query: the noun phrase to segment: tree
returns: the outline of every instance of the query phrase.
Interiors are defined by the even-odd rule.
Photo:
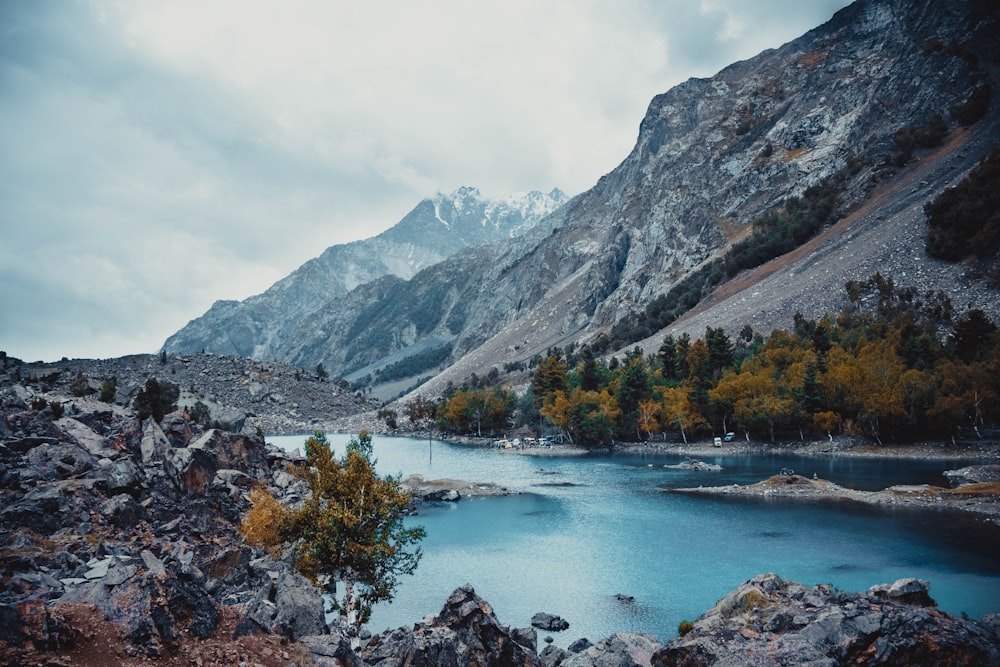
[[[134,401],[134,408],[139,419],[143,420],[151,416],[157,422],[161,422],[165,414],[175,409],[180,393],[179,387],[167,381],[161,382],[151,377],[146,382],[144,387],[138,392]]]
[[[657,417],[660,411],[660,404],[654,400],[649,398],[645,398],[640,401],[638,408],[638,425],[642,430],[646,432],[648,438],[652,440],[653,434],[660,431],[660,425]]]
[[[668,333],[665,337],[658,351],[657,355],[662,367],[663,373],[663,377],[668,380],[676,380],[680,379],[678,371],[676,340]]]
[[[734,356],[734,347],[732,342],[725,333],[724,329],[720,328],[714,329],[710,326],[706,328],[705,339],[708,351],[709,361],[709,366],[714,378],[720,377],[723,370],[729,367],[733,364]]]
[[[564,391],[558,390],[550,395],[547,401],[541,408],[539,412],[541,416],[545,418],[551,423],[569,436],[571,442],[573,441],[572,434],[568,431],[570,413],[572,406]]]
[[[537,405],[545,405],[550,394],[556,391],[564,391],[568,388],[567,381],[567,365],[556,350],[539,364],[532,379],[531,386]]]
[[[981,309],[972,309],[954,324],[950,337],[950,346],[958,358],[967,363],[986,359],[990,356],[999,329],[986,315]]]
[[[211,422],[211,412],[207,405],[198,399],[193,405],[189,412],[190,417],[192,421],[205,427],[209,426]]]
[[[328,378],[328,374],[321,362],[317,364],[316,371],[316,375],[320,380],[324,380]]]
[[[593,352],[588,345],[582,352],[582,364],[580,374],[580,388],[586,391],[596,391],[600,386],[600,377],[597,366],[597,362]]]
[[[682,385],[677,387],[661,387],[662,396],[661,401],[661,412],[664,422],[664,426],[676,426],[680,431],[683,441],[687,443],[686,434],[688,430],[695,428],[704,424],[704,420],[699,413],[696,406],[689,398],[690,388]]]
[[[637,439],[641,437],[638,411],[640,402],[649,394],[649,379],[640,353],[639,355],[630,355],[621,374],[621,379],[616,398],[622,413],[622,427],[635,434]]]
[[[117,378],[113,376],[102,382],[100,392],[100,401],[109,403],[114,402],[117,390]]]
[[[617,420],[621,413],[616,398],[605,389],[599,392],[593,391],[587,391],[577,388],[571,394],[570,399],[571,409],[569,415],[569,431],[575,435],[576,440],[583,444],[593,445],[604,443],[612,438]]]
[[[73,396],[78,397],[83,397],[93,393],[89,385],[89,381],[82,371],[78,371],[77,375],[71,384],[70,389]]]
[[[374,604],[393,599],[400,575],[414,573],[422,554],[418,544],[425,534],[423,527],[407,528],[402,521],[411,496],[402,490],[398,478],[390,476],[381,477],[375,474],[371,436],[363,430],[357,438],[352,438],[343,457],[335,459],[324,433],[318,431],[305,442],[306,462],[289,468],[290,472],[308,484],[311,494],[297,510],[283,506],[266,490],[258,488],[251,494],[252,508],[241,524],[241,532],[249,543],[270,549],[274,556],[282,547],[291,549],[297,571],[331,594],[336,607],[348,621],[363,624],[368,621]],[[344,584],[343,599],[336,600],[337,582]]]
[[[436,407],[435,402],[420,395],[419,395],[405,405],[404,411],[413,426],[418,426],[425,423],[434,418]]]

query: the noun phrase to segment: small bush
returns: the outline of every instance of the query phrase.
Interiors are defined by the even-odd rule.
[[[751,588],[740,598],[738,610],[743,613],[748,613],[761,606],[765,606],[767,602],[767,598],[762,592],[755,588]]]
[[[690,632],[694,628],[693,623],[687,620],[682,620],[678,627],[678,632],[680,636],[684,636]]]
[[[979,120],[986,114],[988,110],[992,92],[990,84],[988,82],[976,87],[968,99],[951,107],[949,111],[952,118],[964,126],[971,126]]]
[[[211,414],[210,410],[206,404],[199,400],[192,407],[189,412],[191,420],[202,426],[209,427],[211,420]]]
[[[100,395],[100,399],[102,402],[111,403],[115,401],[117,389],[117,378],[113,376],[113,377],[107,379],[101,384]]]
[[[89,385],[89,381],[82,371],[79,371],[73,382],[71,383],[70,390],[73,396],[78,398],[86,396],[93,392]]]
[[[143,420],[151,416],[158,422],[162,421],[165,414],[175,409],[180,392],[178,385],[165,381],[160,383],[156,378],[149,378],[143,388],[139,390],[134,401],[134,408],[139,419]]]

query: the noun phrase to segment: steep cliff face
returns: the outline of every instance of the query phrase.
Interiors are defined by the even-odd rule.
[[[897,136],[941,124],[952,134],[946,148],[963,159],[950,166],[954,177],[989,149],[989,141],[970,142],[965,139],[992,136],[998,126],[996,104],[969,132],[961,128],[951,112],[988,80],[997,57],[1000,28],[993,4],[976,0],[950,3],[900,0],[859,0],[819,27],[785,45],[729,67],[711,78],[690,80],[651,100],[632,153],[590,190],[577,197],[518,239],[462,252],[408,278],[376,281],[320,306],[288,328],[258,326],[257,339],[271,342],[255,351],[308,367],[320,362],[338,376],[433,346],[450,345],[452,366],[421,390],[432,394],[450,382],[543,352],[551,345],[591,340],[668,289],[750,232],[751,221],[830,176],[840,177],[839,215],[845,215],[875,193],[889,192],[920,169],[927,150],[909,155]],[[814,288],[824,293],[841,293],[844,278],[832,261]],[[754,312],[747,316],[756,329],[789,325]],[[831,303],[796,303],[803,315],[820,316]],[[925,201],[951,181],[941,176],[918,193]],[[228,337],[250,335],[253,325],[235,317]],[[921,264],[929,261],[917,245],[904,248]],[[729,320],[711,325],[740,328],[744,322]],[[899,202],[890,198],[881,204],[899,211]],[[876,226],[881,218],[876,211],[869,224]]]
[[[264,292],[242,301],[219,301],[203,316],[191,322],[167,340],[164,347],[168,352],[232,354],[260,359],[286,360],[303,321],[322,310],[326,310],[357,287],[391,276],[405,280],[464,249],[520,236],[534,227],[538,221],[566,202],[567,196],[557,188],[548,193],[532,192],[495,199],[485,198],[476,188],[463,187],[450,194],[438,194],[421,202],[396,225],[373,238],[330,247]],[[315,365],[316,361],[307,358],[304,363]]]
[[[831,21],[783,47],[730,66],[711,79],[690,80],[653,100],[642,122],[636,146],[624,162],[586,195],[593,237],[603,236],[588,283],[594,293],[606,291],[590,327],[609,324],[664,292],[683,274],[726,247],[730,238],[745,234],[747,222],[823,179],[840,173],[847,174],[842,204],[845,208],[861,201],[874,185],[893,176],[883,161],[896,150],[894,134],[904,127],[924,127],[936,113],[947,118],[949,107],[968,97],[984,75],[963,57],[927,48],[928,39],[962,45],[975,30],[968,3],[859,2],[838,13]]]

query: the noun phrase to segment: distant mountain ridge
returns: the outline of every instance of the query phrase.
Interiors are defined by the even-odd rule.
[[[834,245],[818,246],[799,272],[812,268],[808,285],[795,274],[777,274],[778,290],[787,297],[779,310],[757,300],[752,283],[737,297],[742,305],[697,324],[726,327],[732,336],[748,323],[759,333],[789,324],[792,312],[814,318],[839,309],[845,280],[865,278],[880,267],[899,266],[899,280],[915,277],[946,283],[958,302],[998,303],[995,295],[962,278],[962,266],[946,266],[927,257],[919,237],[919,206],[954,181],[991,148],[1000,132],[997,95],[980,121],[967,130],[952,113],[991,81],[1000,55],[1000,22],[990,3],[971,0],[942,3],[931,0],[858,0],[821,26],[784,45],[728,67],[711,78],[689,80],[652,99],[630,154],[588,191],[573,198],[519,237],[485,246],[471,246],[409,277],[386,276],[363,284],[290,325],[258,316],[253,340],[267,342],[256,353],[309,368],[319,363],[338,377],[438,346],[449,351],[443,367],[424,370],[434,378],[419,390],[432,396],[470,376],[518,364],[556,345],[591,342],[751,234],[753,221],[827,178],[838,177],[837,220],[863,204],[876,206],[862,224],[871,231],[905,211],[905,226],[891,226],[896,237],[856,237],[865,246],[851,247],[852,231]],[[906,139],[935,124],[944,125],[947,142],[933,154],[926,148],[907,149]],[[433,222],[442,209],[423,203],[420,215]],[[656,349],[656,337],[643,342],[648,354]],[[214,335],[232,335],[234,329],[218,328]]]
[[[264,292],[241,301],[218,301],[202,316],[190,322],[166,341],[163,348],[169,352],[203,352],[243,356],[258,359],[281,359],[287,342],[302,320],[342,298],[359,286],[385,278],[409,279],[422,270],[446,259],[462,249],[517,237],[532,229],[540,220],[566,202],[569,197],[556,187],[547,193],[531,192],[514,194],[498,199],[484,197],[477,188],[464,186],[449,194],[438,193],[422,201],[393,227],[372,238],[329,247],[319,256],[308,261]]]

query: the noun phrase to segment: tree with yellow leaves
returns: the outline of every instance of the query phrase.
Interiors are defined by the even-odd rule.
[[[687,443],[686,433],[690,430],[703,425],[705,421],[699,412],[695,403],[691,401],[690,396],[691,391],[689,387],[682,385],[673,387],[665,386],[658,388],[661,394],[661,412],[664,422],[664,426],[675,426],[679,429],[685,444]]]
[[[390,476],[380,477],[375,473],[370,434],[362,430],[358,438],[351,440],[343,457],[335,459],[324,433],[318,431],[305,442],[306,462],[289,467],[289,472],[308,483],[311,495],[297,510],[283,506],[266,490],[259,488],[251,492],[252,508],[241,524],[241,532],[249,543],[268,548],[275,554],[284,546],[293,549],[296,569],[314,583],[333,595],[336,607],[346,616],[349,610],[357,610],[356,624],[366,623],[376,602],[392,600],[400,575],[413,573],[422,555],[418,545],[425,533],[422,527],[408,528],[403,524],[403,514],[411,497],[401,489],[398,479]],[[336,600],[337,582],[345,586],[342,600]]]

